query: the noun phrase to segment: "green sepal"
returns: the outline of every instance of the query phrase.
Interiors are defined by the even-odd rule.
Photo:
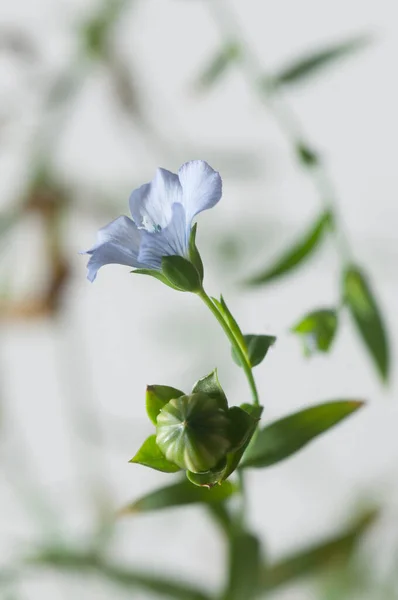
[[[309,313],[305,317],[292,327],[292,332],[299,334],[302,340],[304,352],[308,356],[312,355],[315,351],[328,352],[335,338],[338,325],[338,318],[337,311],[333,309],[323,309]]]
[[[210,488],[220,483],[222,479],[222,475],[227,465],[227,460],[225,456],[214,468],[209,471],[205,473],[194,473],[190,471],[186,472],[187,477],[190,482],[197,486]]]
[[[200,255],[196,245],[196,239],[197,223],[195,223],[192,228],[189,241],[189,257],[191,262],[195,267],[199,275],[200,280],[201,284],[203,282],[204,272],[203,263]]]
[[[229,436],[231,443],[231,447],[230,452],[235,452],[241,448],[247,441],[253,430],[253,426],[255,426],[257,422],[250,414],[240,407],[234,406],[229,409],[227,415],[230,423]]]
[[[269,349],[276,341],[276,336],[264,335],[247,334],[243,336],[247,350],[251,367],[254,367],[261,363],[265,357]],[[233,359],[238,366],[242,366],[240,359],[234,347],[231,348]]]
[[[221,386],[218,378],[217,369],[215,369],[206,376],[198,380],[194,385],[192,389],[192,393],[200,392],[205,394],[218,401],[219,408],[224,410],[228,410],[228,404],[226,396]]]
[[[252,438],[257,430],[257,425],[261,417],[261,415],[264,407],[247,404],[242,404],[240,408],[244,411],[251,417],[252,421],[250,429],[248,432],[246,440],[240,448],[234,452],[227,454],[227,465],[222,476],[222,480],[226,479],[237,469],[246,450],[248,448]]]
[[[148,275],[160,281],[166,285],[177,291],[181,291],[180,288],[175,285],[164,276],[160,271],[153,269],[136,269],[130,272],[134,274],[139,274]]]
[[[160,385],[148,385],[146,392],[146,409],[148,416],[155,426],[157,423],[157,417],[161,409],[173,398],[178,398],[184,394],[184,392],[173,387]]]
[[[156,443],[156,436],[155,434],[148,437],[136,454],[129,462],[143,465],[162,472],[169,473],[174,473],[182,470],[178,466],[166,459],[162,452],[160,450]]]
[[[169,282],[171,282],[175,287],[181,291],[194,292],[199,292],[202,288],[200,276],[195,266],[188,260],[178,255],[174,255],[172,256],[166,256],[162,257],[162,272]]]

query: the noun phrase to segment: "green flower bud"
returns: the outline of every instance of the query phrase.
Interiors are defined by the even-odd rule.
[[[216,466],[225,456],[231,446],[229,435],[229,420],[225,410],[219,407],[218,401],[203,393],[200,392],[170,400],[160,411],[157,418],[157,432],[156,443],[167,459],[182,468],[195,473],[204,473]]]

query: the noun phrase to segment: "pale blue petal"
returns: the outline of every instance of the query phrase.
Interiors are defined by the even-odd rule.
[[[135,225],[132,220],[125,216],[121,216],[109,224],[98,231],[96,245],[85,253],[92,255],[91,256],[87,266],[88,270],[88,278],[91,282],[95,280],[99,268],[107,264],[120,264],[135,267],[140,267],[144,266],[138,260],[138,255],[141,239],[141,232]]]
[[[222,193],[222,181],[219,173],[213,170],[205,161],[199,160],[193,160],[182,165],[178,172],[178,176],[183,190],[182,199],[186,215],[188,228],[191,227],[192,220],[196,214],[204,210],[212,208],[220,200]]]
[[[186,217],[184,208],[180,203],[175,203],[172,207],[172,219],[168,226],[164,229],[154,232],[142,231],[142,239],[138,259],[150,268],[157,269],[161,269],[161,260],[163,256],[175,255],[186,256],[188,252],[188,236],[186,226]]]
[[[132,193],[129,201],[131,213],[134,221],[139,228],[143,228],[151,232],[166,228],[172,219],[172,207],[174,203],[181,202],[182,194],[182,190],[178,176],[165,169],[159,168],[152,182],[143,185]]]

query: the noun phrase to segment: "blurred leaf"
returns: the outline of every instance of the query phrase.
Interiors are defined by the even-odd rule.
[[[285,459],[302,448],[316,437],[323,433],[363,406],[363,401],[343,400],[324,403],[302,410],[270,424],[260,431],[254,443],[246,454],[241,464],[242,467],[253,467],[257,468],[268,467]]]
[[[126,4],[126,0],[108,0],[102,3],[101,9],[94,14],[93,18],[84,25],[81,31],[81,34],[85,48],[95,58],[101,58],[105,53],[106,45],[108,40],[108,36],[113,26],[120,15],[123,8]]]
[[[179,290],[187,292],[198,292],[201,288],[201,282],[199,274],[196,268],[190,261],[179,255],[162,256],[162,272],[169,282]]]
[[[203,88],[209,88],[218,81],[219,81],[222,76],[233,63],[240,59],[241,55],[241,48],[237,42],[230,42],[225,44],[213,58],[210,63],[205,69],[198,79],[198,87]]]
[[[156,436],[155,434],[148,437],[134,457],[129,462],[143,465],[162,472],[171,473],[177,472],[181,470],[177,465],[167,460],[156,444]]]
[[[236,492],[236,487],[230,482],[225,482],[215,487],[209,489],[198,487],[186,480],[166,487],[161,488],[140,498],[119,512],[123,515],[141,513],[166,508],[196,503],[202,503],[206,504],[225,500]]]
[[[389,347],[386,330],[381,314],[368,281],[364,273],[358,267],[352,266],[344,272],[344,298],[360,334],[374,362],[383,381],[388,381],[390,365]]]
[[[254,367],[261,363],[265,357],[270,347],[274,344],[276,340],[275,336],[262,335],[246,334],[244,338],[248,353],[251,366]],[[232,348],[232,356],[235,362],[241,367],[241,363],[239,357],[236,353],[235,348]]]
[[[355,549],[358,542],[372,524],[377,516],[377,512],[373,510],[365,514],[355,523],[344,532],[323,542],[297,552],[264,569],[262,579],[262,587],[265,592],[270,591],[285,585],[290,584],[300,578],[313,575],[318,575],[320,571],[334,567],[337,564],[344,564],[348,561]]]
[[[314,167],[318,165],[320,161],[319,157],[313,149],[311,149],[308,145],[303,142],[299,142],[296,146],[296,151],[299,159],[302,164],[308,167]]]
[[[223,596],[223,600],[253,600],[258,597],[260,586],[261,562],[261,548],[260,543],[257,537],[247,532],[241,531],[234,531],[230,537],[229,558],[229,569],[227,586]]]
[[[309,356],[313,354],[317,351],[324,352],[328,352],[335,337],[337,331],[338,321],[337,312],[332,309],[324,309],[311,312],[296,324],[292,329],[293,332],[298,334],[301,338],[303,343],[304,353]]]
[[[230,311],[222,295],[220,297],[220,301],[213,297],[211,298],[213,302],[216,306],[231,330],[249,363],[249,357],[244,336],[237,322]]]
[[[187,583],[152,574],[144,574],[141,569],[135,571],[110,564],[95,555],[59,548],[48,548],[37,553],[29,562],[35,565],[41,565],[74,572],[92,572],[122,587],[144,590],[148,592],[152,592],[163,597],[179,600],[211,600],[206,593]]]
[[[192,389],[192,393],[196,393],[200,392],[205,394],[219,401],[220,408],[227,410],[228,408],[228,404],[226,396],[221,386],[218,378],[217,369],[214,369],[210,374],[198,380],[195,384]]]
[[[329,212],[325,212],[318,218],[309,230],[305,233],[303,237],[281,256],[273,265],[257,275],[250,278],[246,281],[246,285],[262,285],[290,272],[302,263],[313,254],[320,244],[331,225],[332,221],[332,216]]]
[[[184,392],[173,387],[160,385],[148,385],[146,392],[146,410],[149,417],[153,424],[157,426],[157,418],[160,411],[171,399],[179,398],[184,395]]]
[[[273,78],[275,85],[282,85],[299,82],[315,74],[325,67],[335,62],[339,59],[349,55],[369,45],[370,39],[368,35],[361,35],[341,43],[337,44],[315,51],[296,60],[289,65],[279,71]]]

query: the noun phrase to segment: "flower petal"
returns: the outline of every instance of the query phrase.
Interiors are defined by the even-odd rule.
[[[88,270],[88,278],[91,282],[95,280],[99,268],[106,264],[120,264],[135,267],[140,267],[144,266],[138,260],[138,254],[141,241],[141,232],[135,225],[132,220],[125,216],[121,216],[109,224],[98,231],[97,238],[97,244],[85,253],[92,255],[91,256],[87,266]]]
[[[222,181],[219,173],[213,170],[205,161],[199,160],[193,160],[182,165],[178,172],[178,176],[183,190],[182,198],[182,202],[185,208],[188,229],[190,228],[192,220],[196,214],[204,210],[211,208],[220,200],[222,192]]]
[[[129,201],[131,213],[134,221],[139,228],[143,228],[151,232],[166,228],[172,219],[172,205],[177,202],[181,202],[182,194],[182,190],[178,176],[165,169],[159,168],[152,182],[143,185],[132,193]]]
[[[186,217],[184,207],[178,203],[172,205],[172,217],[168,227],[159,231],[152,232],[146,231],[142,231],[142,239],[138,258],[140,262],[146,264],[149,268],[157,269],[161,269],[161,260],[163,256],[178,255],[185,257],[188,252],[188,236],[186,226]]]

